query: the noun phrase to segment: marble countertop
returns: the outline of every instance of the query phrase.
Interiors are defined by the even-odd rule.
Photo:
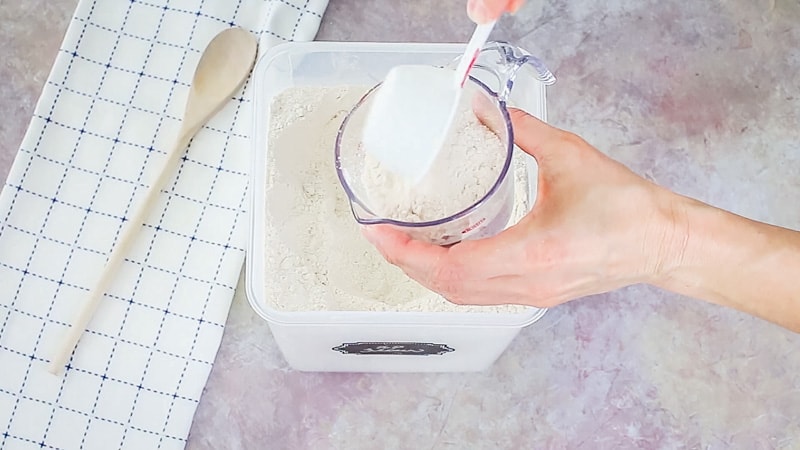
[[[800,446],[800,337],[763,321],[646,286],[636,286],[605,295],[582,299],[551,310],[542,320],[524,330],[489,371],[471,374],[326,374],[293,372],[283,359],[265,322],[251,311],[240,288],[235,299],[217,360],[198,410],[187,447],[191,449],[414,448],[623,448],[788,449]],[[502,19],[493,37],[517,43],[543,59],[560,80],[548,90],[550,122],[575,132],[646,177],[671,189],[755,219],[800,230],[800,45],[800,2],[783,0],[597,2],[585,0],[530,0],[517,16]],[[0,2],[0,79],[0,179],[4,179],[20,142],[76,0]],[[318,38],[328,40],[449,42],[465,40],[470,31],[461,0],[434,1],[389,1],[332,0]]]

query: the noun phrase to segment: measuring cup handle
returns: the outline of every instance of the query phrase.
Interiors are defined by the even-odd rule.
[[[500,57],[500,61],[498,61],[498,77],[500,81],[500,88],[497,96],[503,101],[507,101],[513,87],[515,79],[521,68],[529,66],[534,69],[536,80],[546,85],[551,85],[557,81],[555,77],[539,58],[529,54],[520,48],[507,42],[501,41],[487,43],[483,51],[496,51]]]

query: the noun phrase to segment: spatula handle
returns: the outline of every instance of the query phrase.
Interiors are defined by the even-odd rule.
[[[455,82],[458,89],[462,88],[468,76],[470,70],[487,40],[497,21],[493,21],[483,24],[477,25],[473,34],[467,45],[464,53],[455,72]]]

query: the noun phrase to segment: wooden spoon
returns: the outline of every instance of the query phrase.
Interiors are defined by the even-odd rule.
[[[104,269],[63,340],[60,341],[48,368],[51,373],[59,374],[91,319],[107,287],[140,229],[151,206],[165,184],[174,174],[181,155],[191,139],[211,117],[223,107],[241,86],[253,67],[257,50],[257,41],[252,34],[240,28],[230,28],[219,33],[210,42],[204,51],[196,68],[188,96],[180,130],[171,151],[167,153],[167,160],[156,179],[149,187],[145,196],[128,220],[106,262]]]

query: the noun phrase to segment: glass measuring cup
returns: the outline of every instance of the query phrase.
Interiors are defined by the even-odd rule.
[[[337,175],[349,201],[355,220],[362,225],[388,224],[416,239],[439,245],[448,245],[469,239],[478,239],[495,235],[507,227],[514,207],[514,177],[509,175],[514,149],[512,125],[506,105],[521,68],[528,66],[533,68],[533,80],[546,85],[554,84],[555,78],[540,60],[505,42],[491,42],[485,46],[474,66],[466,84],[462,101],[467,102],[481,123],[494,133],[502,143],[503,161],[490,188],[473,204],[445,217],[416,222],[404,221],[378,215],[370,204],[367,189],[361,178],[367,159],[360,138],[371,100],[381,85],[377,85],[367,92],[345,117],[338,131],[335,146],[335,164]],[[452,68],[458,63],[457,59],[451,63]]]

